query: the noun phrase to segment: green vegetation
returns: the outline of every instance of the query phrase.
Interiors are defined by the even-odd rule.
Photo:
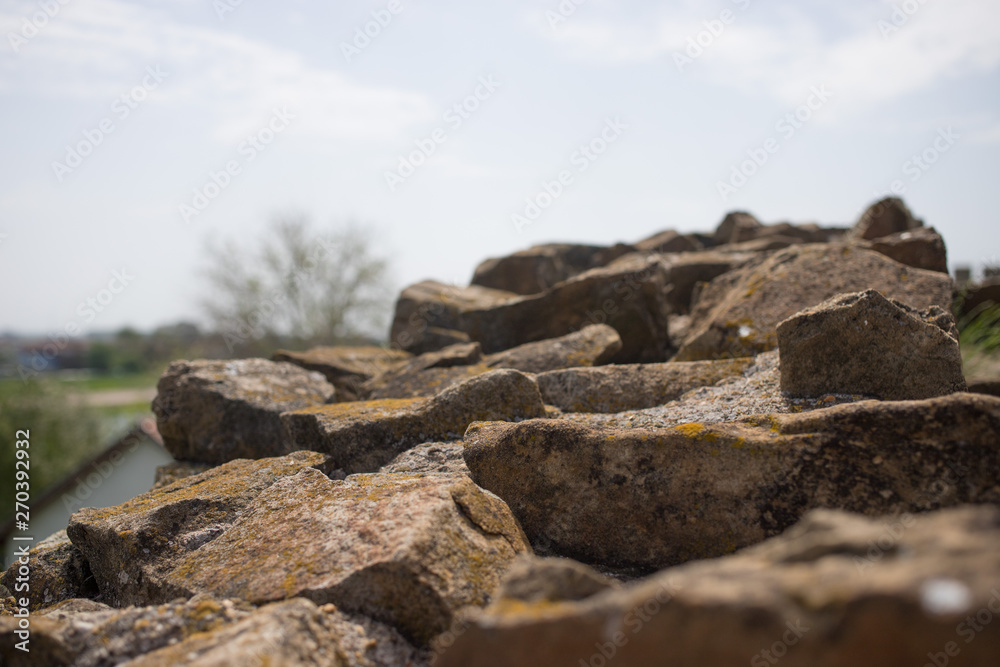
[[[23,428],[29,430],[30,454],[30,495],[35,500],[49,487],[99,451],[105,445],[102,436],[102,422],[99,414],[79,401],[70,400],[65,389],[55,382],[7,380],[0,383],[0,481],[0,487],[11,490],[0,498],[0,521],[4,521],[13,515],[15,507],[15,433]]]
[[[987,354],[991,354],[1000,351],[1000,306],[987,302],[959,320],[960,340],[963,348],[967,348]]]

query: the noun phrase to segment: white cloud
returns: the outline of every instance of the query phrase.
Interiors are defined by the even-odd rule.
[[[762,91],[786,104],[798,104],[807,87],[824,82],[837,92],[839,111],[867,106],[927,88],[945,78],[993,70],[1000,62],[1000,43],[996,29],[1000,8],[994,0],[951,0],[939,3],[928,0],[896,30],[884,35],[877,21],[891,21],[894,3],[878,4],[852,2],[823,6],[824,13],[805,11],[790,4],[777,6],[754,2],[742,11],[735,2],[712,3],[712,8],[671,6],[656,15],[604,21],[591,14],[573,16],[553,30],[535,14],[529,21],[539,35],[555,44],[569,58],[622,64],[661,60],[664,66],[675,70],[674,53],[682,53],[689,39],[706,30],[705,21],[717,20],[722,9],[730,10],[735,18],[682,73],[687,76],[702,77],[743,91]]]
[[[222,142],[232,142],[257,129],[275,107],[286,107],[297,115],[294,131],[329,138],[359,140],[391,140],[402,135],[403,128],[430,118],[432,106],[423,94],[356,83],[339,71],[310,64],[301,55],[225,31],[224,27],[191,25],[178,22],[165,11],[118,0],[92,0],[86,3],[69,3],[14,55],[8,43],[0,60],[0,94],[32,94],[64,99],[102,99],[111,101],[141,81],[145,66],[160,65],[170,76],[150,97],[166,104],[178,104],[205,117],[213,138]],[[0,36],[20,29],[23,19],[38,7],[33,3],[20,3],[0,15]]]

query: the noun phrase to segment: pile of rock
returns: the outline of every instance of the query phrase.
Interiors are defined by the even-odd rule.
[[[392,329],[393,349],[336,347],[280,353],[272,360],[174,362],[162,376],[153,406],[165,446],[180,462],[165,468],[151,491],[117,507],[79,510],[64,531],[32,549],[30,600],[6,599],[0,621],[0,657],[9,664],[98,665],[692,665],[997,664],[1000,654],[1000,398],[966,392],[942,239],[893,198],[872,206],[851,230],[759,222],[747,213],[728,214],[712,235],[663,232],[631,246],[544,245],[480,264],[470,288],[423,282],[402,291]],[[8,614],[23,601],[33,610],[31,655],[16,650],[18,620]],[[16,564],[1,581],[13,590]]]

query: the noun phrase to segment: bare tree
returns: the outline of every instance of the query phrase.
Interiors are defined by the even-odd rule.
[[[249,248],[233,240],[208,244],[209,264],[205,272],[211,290],[203,304],[216,329],[222,334],[230,352],[247,353],[282,346],[300,347],[319,344],[355,343],[378,336],[385,323],[390,298],[386,260],[373,256],[369,236],[356,226],[347,226],[333,231],[315,232],[302,217],[279,219]]]

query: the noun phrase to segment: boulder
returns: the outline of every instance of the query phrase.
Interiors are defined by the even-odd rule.
[[[72,544],[64,529],[40,542],[28,551],[28,563],[20,563],[19,558],[14,561],[0,579],[0,584],[16,594],[17,599],[27,597],[29,610],[35,612],[42,608],[68,599],[96,597],[99,593],[88,564],[79,549]],[[19,577],[21,582],[29,584],[27,591],[18,591],[17,585]],[[19,570],[24,564],[28,565],[27,576],[20,576]]]
[[[581,330],[560,337],[529,343],[490,355],[484,361],[491,368],[509,368],[524,372],[537,373],[567,368],[598,366],[606,363],[622,349],[622,342],[618,332],[613,328],[604,324],[585,325]]]
[[[806,244],[794,246],[749,260],[739,267],[718,277],[698,291],[693,307],[690,333],[673,360],[680,361],[749,356],[775,348],[777,343],[776,327],[779,323],[802,309],[813,306],[840,293],[875,289],[892,298],[918,309],[926,309],[935,304],[945,310],[950,309],[954,284],[949,276],[905,266],[873,251],[840,244]]]
[[[213,466],[210,464],[186,461],[174,461],[157,467],[155,474],[154,483],[150,490],[156,490],[162,488],[182,479],[204,472]]]
[[[502,501],[478,488],[464,474],[391,474],[356,475],[337,482],[311,467],[276,481],[253,498],[235,517],[225,516],[209,529],[179,534],[174,526],[190,524],[194,513],[213,513],[168,487],[157,495],[147,494],[111,510],[84,510],[72,516],[70,533],[89,550],[100,549],[102,573],[97,576],[103,594],[123,601],[142,600],[146,604],[204,593],[262,604],[300,596],[396,625],[403,634],[422,644],[448,628],[456,611],[467,605],[484,605],[512,557],[529,549],[523,533]],[[232,504],[224,491],[213,500],[227,512]],[[112,570],[119,573],[109,587],[101,574]],[[172,531],[174,540],[164,540]]]
[[[833,667],[845,665],[947,665],[993,666],[1000,651],[1000,625],[994,617],[1000,609],[1000,569],[996,555],[1000,548],[1000,511],[993,507],[952,509],[918,517],[907,514],[871,519],[837,511],[815,510],[783,535],[733,556],[676,567],[621,588],[603,591],[581,600],[525,602],[500,596],[482,613],[472,614],[451,646],[441,647],[437,667],[578,667],[586,665],[702,667],[706,665],[781,665],[785,667]]]
[[[284,457],[256,460],[236,460],[183,479],[163,488],[140,495],[118,506],[107,508],[84,508],[71,516],[66,533],[89,564],[103,601],[117,607],[169,601],[181,593],[178,589],[164,588],[164,580],[156,573],[221,535],[262,492],[281,479],[309,468],[328,470],[325,457],[313,452],[296,452]]]
[[[716,229],[714,235],[714,241],[718,245],[748,241],[756,238],[763,226],[754,216],[746,212],[735,211],[727,214]]]
[[[503,578],[494,598],[501,600],[518,601],[528,603],[573,601],[585,599],[600,592],[619,588],[619,583],[614,579],[603,575],[591,568],[574,560],[565,558],[542,558],[525,554],[516,558]]]
[[[281,419],[297,448],[327,453],[333,466],[349,473],[374,472],[410,447],[430,441],[460,438],[470,423],[475,421],[506,420],[543,416],[544,408],[537,386],[532,379],[514,370],[505,369],[491,371],[451,387],[430,399],[387,399],[364,402],[332,404],[283,414]]]
[[[778,325],[777,332],[780,357],[781,389],[793,396],[817,396],[832,393],[866,394],[889,400],[923,399],[966,390],[957,332],[951,314],[935,306],[921,313],[874,290],[859,293],[838,295],[814,307],[803,310]]]
[[[306,369],[322,373],[337,390],[337,400],[346,401],[357,400],[360,385],[367,380],[382,373],[411,358],[410,352],[371,346],[319,346],[304,352],[298,352],[279,350],[272,356],[273,361],[291,363]]]
[[[695,559],[717,557],[785,531],[809,508],[832,507],[873,515],[919,511],[965,503],[1000,502],[1000,399],[976,394],[955,394],[923,401],[861,402],[795,414],[764,415],[722,424],[690,423],[663,429],[593,428],[561,420],[531,420],[518,423],[475,424],[466,432],[464,457],[475,482],[505,500],[537,550],[611,567],[647,571]],[[945,483],[954,469],[962,470],[959,479]]]
[[[515,293],[479,286],[459,287],[429,280],[409,286],[402,291],[396,302],[394,318],[390,330],[390,341],[393,347],[419,354],[437,349],[435,342],[442,347],[459,342],[467,342],[471,339],[457,340],[454,331],[465,331],[460,325],[460,312],[465,309],[486,308],[496,306],[516,297]]]
[[[748,253],[731,249],[730,253],[723,250],[725,249],[664,256],[663,261],[667,268],[668,291],[666,296],[671,310],[671,315],[690,313],[693,295],[698,284],[711,281],[717,277],[737,267],[752,256]]]
[[[437,442],[423,443],[403,452],[379,470],[380,473],[453,473],[469,475],[469,471],[464,461],[463,454],[464,446],[461,440],[449,442]]]
[[[526,249],[505,257],[488,259],[477,266],[471,284],[523,295],[538,294],[559,283],[587,270],[604,266],[618,257],[634,250],[632,246],[617,244],[613,247],[572,244],[545,244]]]
[[[895,197],[887,197],[873,204],[864,212],[849,233],[849,237],[857,239],[876,239],[912,230],[923,226],[923,221],[915,218],[902,199]]]
[[[334,387],[318,373],[307,371],[293,364],[259,359],[243,359],[228,361],[176,361],[171,363],[159,380],[152,408],[157,418],[157,427],[166,449],[176,458],[212,463],[220,463],[239,458],[261,458],[281,455],[291,451],[279,418],[280,413],[322,404],[335,393]]]
[[[671,362],[647,364],[614,365],[591,368],[573,368],[538,374],[536,379],[544,402],[567,412],[595,412],[608,413],[635,410],[661,405],[676,399],[693,388],[714,384],[727,377],[739,376],[754,362],[751,358],[694,362]]]
[[[617,363],[664,361],[669,350],[667,319],[669,307],[664,294],[666,276],[661,263],[654,258],[637,257],[629,263],[590,270],[561,283],[539,295],[522,297],[488,308],[463,310],[461,317],[462,327],[472,339],[480,342],[485,353],[492,354],[526,343],[559,337],[580,329],[589,324],[607,324],[617,330],[622,340],[622,348],[610,361]]]
[[[361,392],[366,401],[428,397],[432,397],[445,390],[489,371],[490,367],[483,362],[462,366],[436,367],[409,371],[401,370],[384,374],[367,382],[363,387]]]
[[[673,230],[665,230],[634,244],[635,250],[646,252],[669,253],[682,253],[702,250],[705,246],[695,235],[687,234],[681,234]]]
[[[933,227],[919,227],[876,239],[866,244],[869,248],[908,266],[933,271],[948,273],[947,254],[944,240]]]

